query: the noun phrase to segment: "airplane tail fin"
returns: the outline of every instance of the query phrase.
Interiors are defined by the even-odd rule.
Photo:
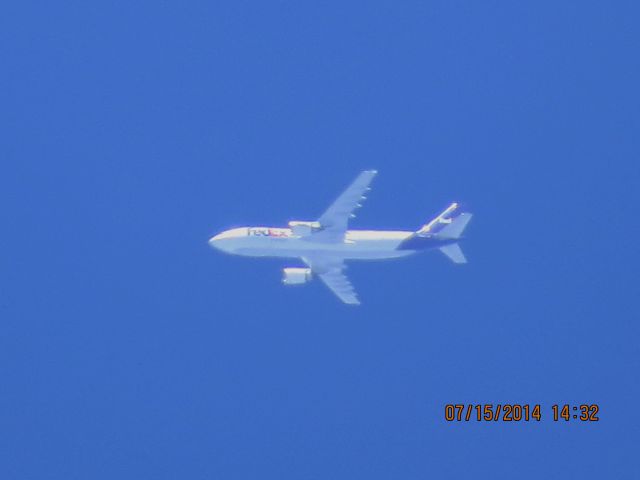
[[[459,203],[455,202],[450,205],[441,213],[431,221],[421,227],[416,233],[419,235],[423,235],[434,234],[440,231],[448,224],[452,223],[452,218],[455,212],[459,207]]]
[[[416,236],[421,237],[429,237],[438,240],[446,241],[446,244],[438,248],[444,254],[452,261],[457,264],[468,263],[459,245],[456,241],[460,239],[464,231],[472,217],[472,213],[463,212],[459,212],[459,203],[455,202],[450,205],[440,214],[422,227],[416,232]]]
[[[433,235],[443,239],[456,239],[460,238],[467,224],[473,215],[469,213],[462,213],[458,211],[460,206],[456,201],[450,205],[440,214],[428,223],[421,227],[416,233],[421,236]]]
[[[444,254],[452,261],[457,264],[461,264],[468,263],[458,243],[448,245],[438,248]]]
[[[462,234],[473,215],[469,213],[461,213],[443,228],[435,235],[436,238],[444,240],[457,240],[461,238]],[[443,253],[455,263],[458,264],[468,263],[458,243],[452,243],[439,248],[439,250]]]
[[[468,223],[472,217],[472,213],[462,213],[454,218],[436,234],[437,237],[443,239],[459,239],[464,231]]]

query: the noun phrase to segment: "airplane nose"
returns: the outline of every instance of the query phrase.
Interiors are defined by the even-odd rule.
[[[208,241],[208,243],[210,247],[218,249],[219,247],[217,243],[219,240],[220,235],[218,235],[211,237]]]
[[[224,252],[228,251],[229,245],[229,238],[228,233],[222,232],[210,238],[208,242],[210,247]]]
[[[243,229],[230,229],[222,232],[210,238],[208,242],[211,247],[221,251],[229,253],[233,253],[237,242],[239,238],[239,232]]]

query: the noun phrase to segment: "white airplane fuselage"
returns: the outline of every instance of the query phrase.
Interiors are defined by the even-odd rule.
[[[299,258],[312,254],[346,260],[372,260],[398,258],[413,254],[416,250],[399,248],[403,242],[413,236],[414,232],[404,231],[348,230],[342,242],[334,242],[314,241],[313,236],[299,236],[293,235],[291,229],[285,228],[255,227],[246,227],[228,230],[211,238],[208,243],[213,247],[225,252],[239,255],[255,257],[270,257]]]
[[[454,202],[439,215],[416,231],[360,230],[348,230],[349,219],[354,217],[353,211],[360,207],[371,182],[377,172],[373,170],[362,171],[316,221],[290,221],[287,228],[263,227],[244,227],[227,230],[209,239],[209,246],[227,253],[253,257],[272,257],[296,259],[306,267],[283,267],[283,284],[288,285],[301,285],[317,277],[345,304],[356,305],[360,303],[355,291],[344,271],[348,260],[378,260],[404,257],[426,249],[438,249],[456,264],[466,263],[466,259],[457,242],[471,217],[470,213],[458,212],[459,204]]]

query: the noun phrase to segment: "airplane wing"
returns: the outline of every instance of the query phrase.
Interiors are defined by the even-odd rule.
[[[363,195],[370,189],[369,185],[377,173],[377,170],[368,170],[360,173],[351,184],[332,204],[320,217],[318,221],[322,227],[322,230],[314,235],[314,240],[338,241],[342,240],[347,229],[349,219],[354,217],[353,211],[361,206],[361,202],[367,198]]]
[[[360,302],[354,289],[344,272],[346,266],[342,260],[336,259],[310,258],[307,257],[302,259],[311,269],[340,300],[346,304],[359,305]]]

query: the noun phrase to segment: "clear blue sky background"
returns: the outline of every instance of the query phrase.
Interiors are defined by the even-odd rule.
[[[4,479],[223,479],[640,478],[638,222],[640,167],[640,40],[637,2],[193,2],[69,2],[14,2],[3,6],[0,27],[2,69],[0,210],[0,477]],[[349,273],[363,300],[361,308],[345,308],[319,283],[289,290],[280,284],[281,268],[298,263],[225,256],[208,248],[206,238],[225,228],[247,224],[283,225],[290,219],[314,219],[364,167],[381,171],[355,228],[416,228],[452,200],[461,200],[475,213],[464,248],[471,263],[457,268],[436,252],[396,262],[353,264]],[[445,403],[542,403],[541,423],[445,423]],[[553,423],[552,403],[600,403],[599,424]]]

